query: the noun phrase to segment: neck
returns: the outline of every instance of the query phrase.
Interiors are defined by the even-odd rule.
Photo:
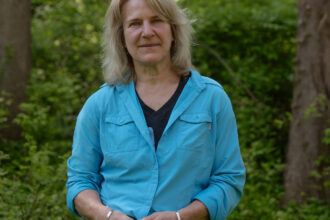
[[[171,68],[165,68],[167,67],[162,68],[150,67],[150,68],[147,67],[143,68],[135,68],[136,74],[135,88],[137,93],[144,103],[148,106],[156,111],[162,107],[170,98],[173,95],[177,88],[180,80],[180,75]]]
[[[136,83],[137,84],[147,84],[152,85],[174,81],[177,82],[180,77],[171,67],[170,65],[147,66],[135,65]]]

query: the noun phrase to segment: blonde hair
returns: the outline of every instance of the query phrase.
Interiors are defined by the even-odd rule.
[[[128,0],[111,0],[110,4],[105,17],[104,33],[103,38],[103,62],[102,64],[104,79],[108,84],[113,85],[119,83],[127,83],[133,76],[134,72],[132,59],[124,45],[123,24],[121,8]],[[187,17],[184,10],[181,10],[177,5],[174,0],[146,0],[147,3],[153,11],[166,19],[170,24],[174,40],[171,50],[171,55],[172,67],[180,74],[184,74],[192,67],[191,60],[191,53],[190,49],[193,30],[191,22]],[[131,72],[131,76],[127,74]]]

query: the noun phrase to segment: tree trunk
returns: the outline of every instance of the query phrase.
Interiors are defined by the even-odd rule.
[[[8,118],[8,125],[9,127],[0,131],[2,137],[14,139],[19,137],[20,133],[20,130],[18,126],[12,123],[12,119],[14,119],[19,112],[19,104],[26,99],[26,85],[28,81],[31,63],[31,58],[30,43],[31,39],[30,34],[30,20],[31,16],[30,9],[30,0],[0,0],[0,92],[3,90],[10,94],[10,99],[12,99],[12,103],[9,109],[10,114]]]
[[[309,197],[330,201],[329,187],[325,186],[325,181],[329,181],[329,174],[324,174],[325,168],[330,166],[320,156],[330,159],[329,151],[330,147],[325,145],[322,141],[325,129],[330,127],[330,21],[330,0],[299,0],[298,8],[299,12],[298,20],[297,47],[296,58],[297,56],[296,70],[294,82],[294,93],[292,109],[292,119],[289,138],[289,144],[287,154],[287,165],[284,178],[285,184],[285,204],[292,200],[296,200],[299,204]]]

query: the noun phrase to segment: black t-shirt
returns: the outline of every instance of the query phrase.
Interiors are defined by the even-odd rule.
[[[159,141],[166,126],[172,111],[183,89],[189,78],[189,76],[185,77],[181,77],[180,81],[176,90],[169,100],[158,110],[156,111],[146,105],[136,93],[142,107],[147,124],[147,126],[153,130],[154,137],[154,141],[155,149],[157,149],[157,146]]]

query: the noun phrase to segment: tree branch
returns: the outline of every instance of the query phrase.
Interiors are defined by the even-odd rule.
[[[255,101],[263,104],[262,102],[258,100],[249,88],[243,84],[235,73],[232,69],[218,53],[213,49],[206,44],[202,42],[196,42],[198,43],[196,44],[201,46],[209,52],[222,64],[239,86],[241,86],[248,95],[249,96]]]

